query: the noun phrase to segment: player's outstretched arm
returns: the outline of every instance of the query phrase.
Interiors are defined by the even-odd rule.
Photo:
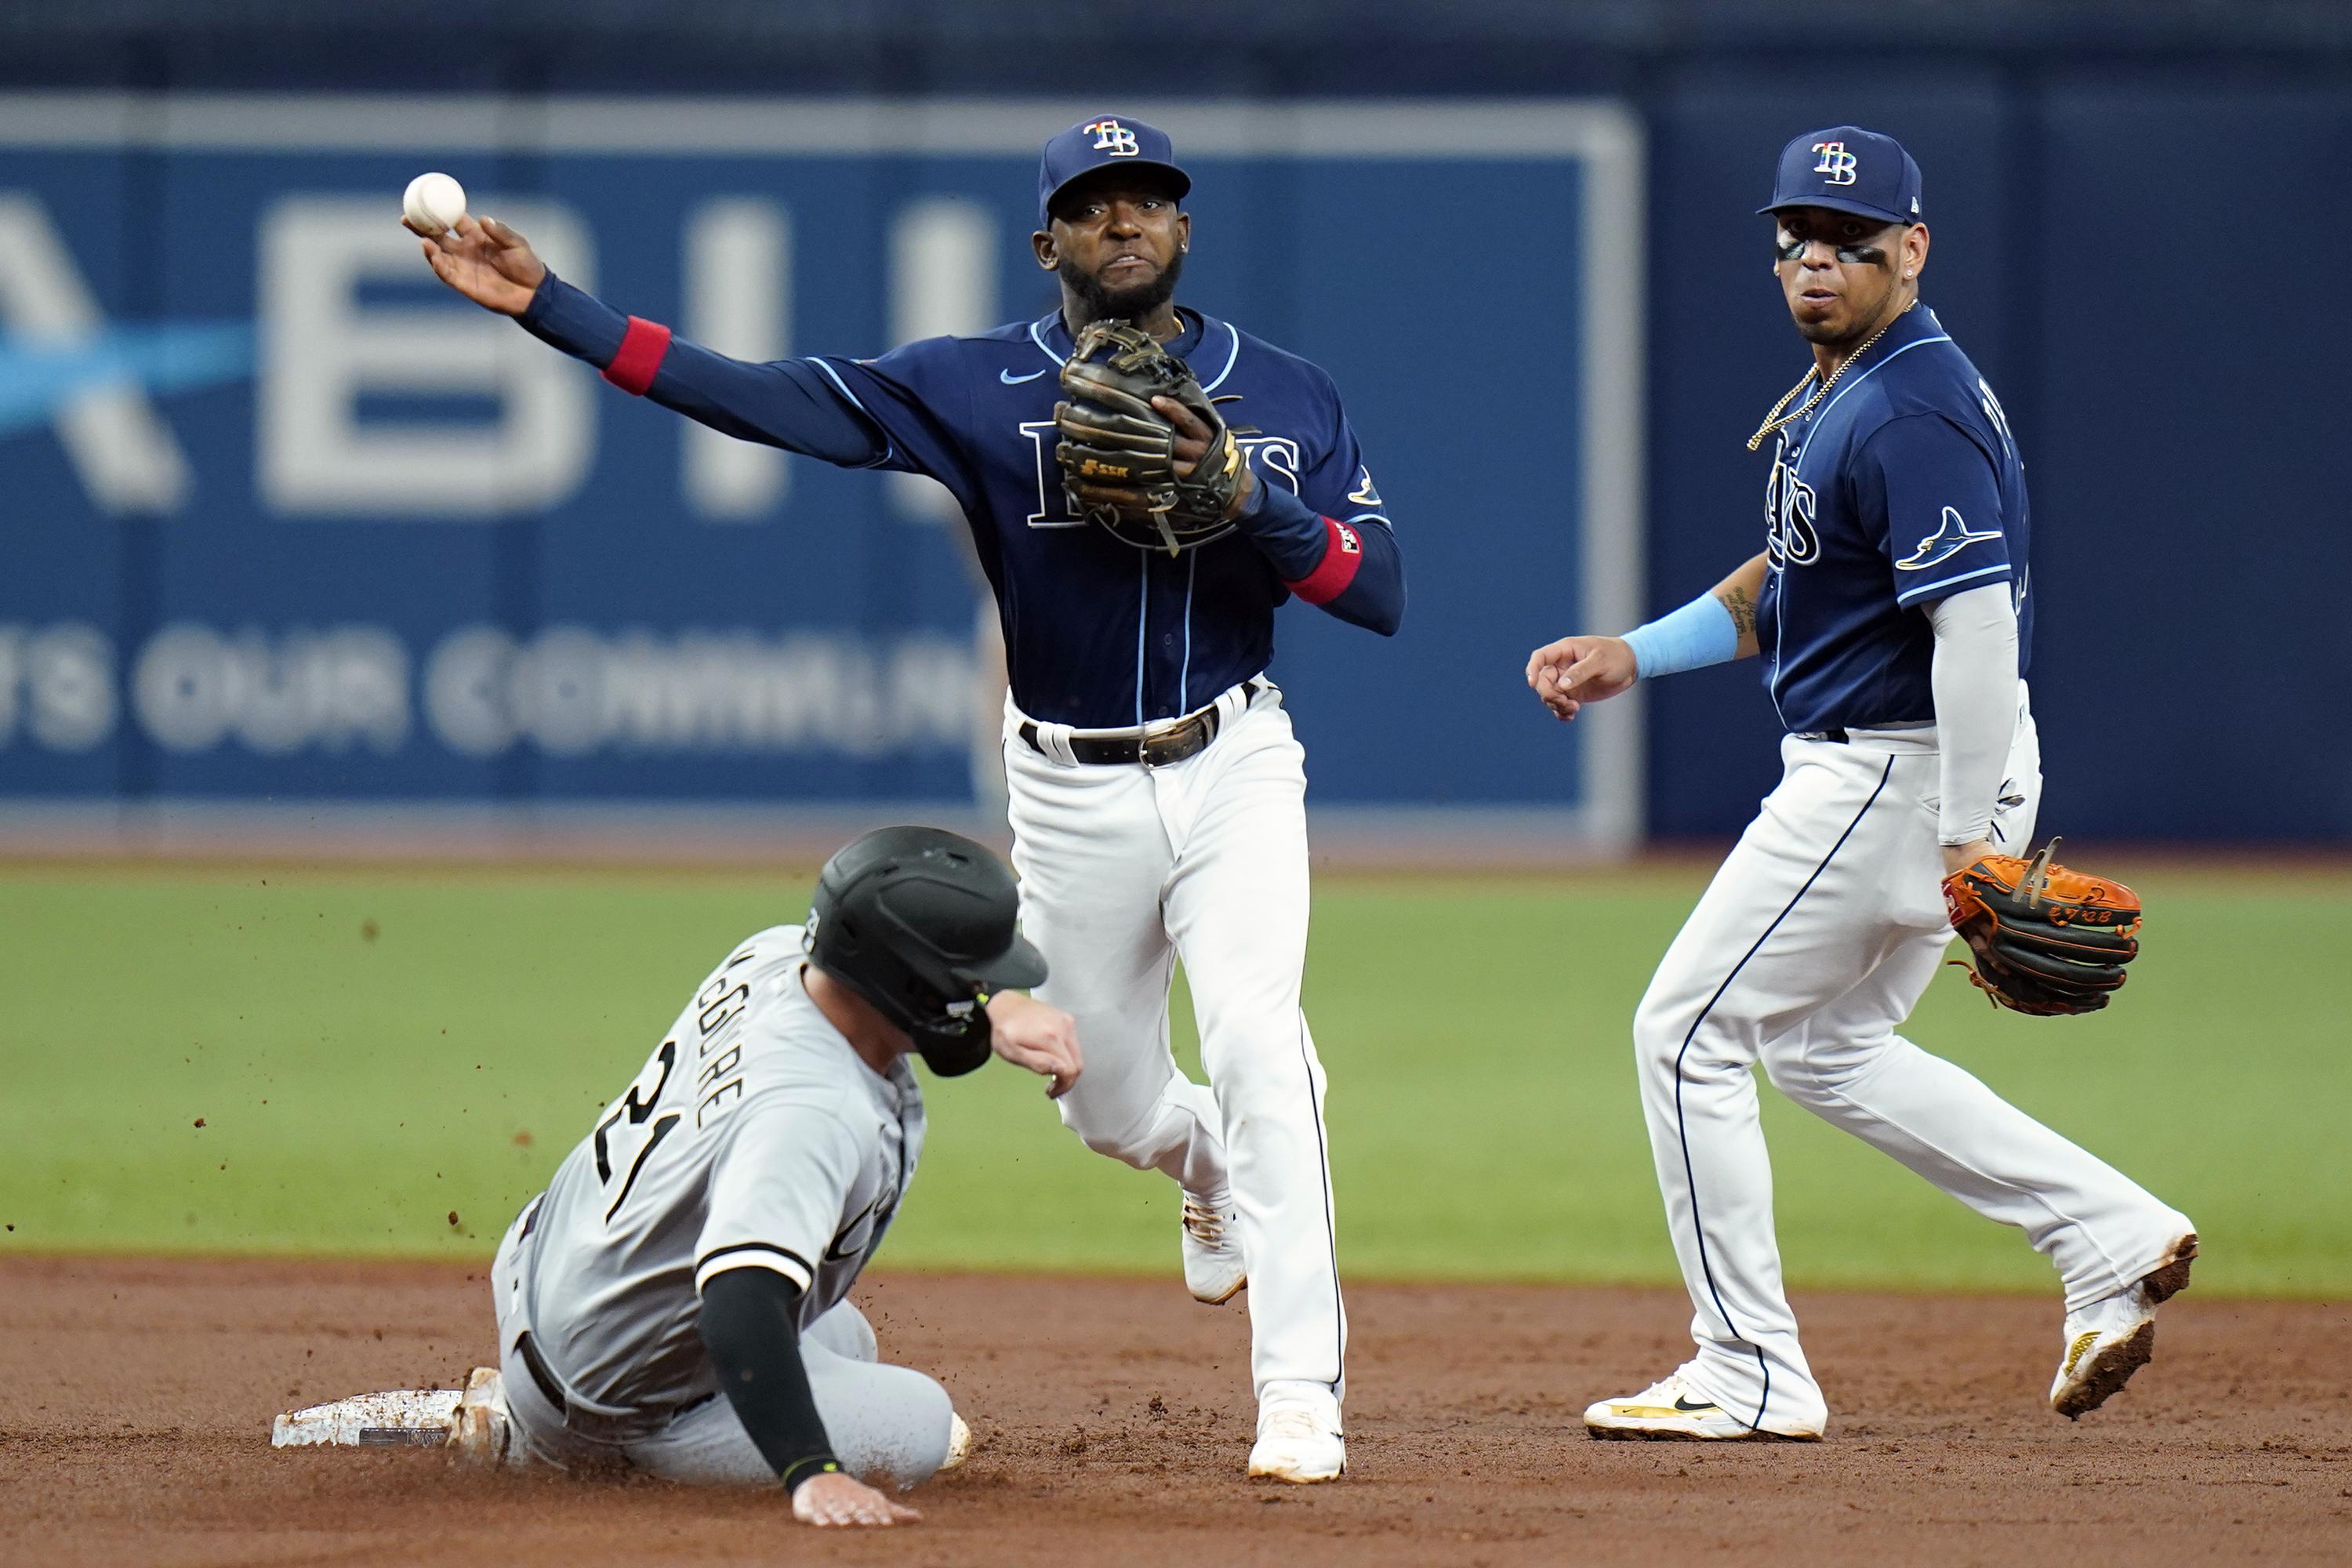
[[[869,418],[851,405],[818,366],[800,360],[761,364],[730,358],[675,336],[662,324],[627,316],[561,279],[540,259],[523,237],[497,220],[467,217],[436,237],[421,237],[425,256],[441,281],[485,308],[507,315],[548,344],[595,366],[608,381],[728,434],[850,467],[874,466],[887,455],[890,444]]]
[[[1540,701],[1562,721],[1572,721],[1584,704],[1619,695],[1641,679],[1753,656],[1759,651],[1754,610],[1768,564],[1760,552],[1698,599],[1621,637],[1580,635],[1561,638],[1533,650],[1525,677]]]
[[[1005,1060],[1049,1079],[1048,1098],[1058,1099],[1074,1085],[1084,1068],[1074,1018],[1060,1010],[1022,993],[1001,993],[992,997],[986,1006],[992,1031],[992,1049]]]

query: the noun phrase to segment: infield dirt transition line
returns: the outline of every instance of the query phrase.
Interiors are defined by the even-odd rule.
[[[2069,1425],[2042,1405],[2059,1341],[2056,1299],[1800,1296],[1814,1363],[1833,1402],[1829,1440],[1803,1447],[1591,1443],[1577,1419],[1589,1399],[1639,1388],[1681,1359],[1688,1305],[1678,1292],[1538,1287],[1364,1285],[1351,1289],[1350,1477],[1301,1491],[1248,1483],[1240,1475],[1250,1430],[1244,1311],[1196,1306],[1177,1281],[884,1274],[859,1291],[891,1357],[940,1375],[981,1438],[965,1469],[914,1494],[928,1520],[907,1533],[807,1542],[772,1495],[690,1491],[644,1481],[498,1477],[454,1469],[433,1452],[273,1452],[267,1436],[275,1411],[360,1390],[452,1382],[491,1352],[489,1314],[479,1267],[120,1258],[16,1258],[0,1269],[0,1559],[45,1564],[395,1563],[467,1552],[505,1565],[806,1559],[900,1563],[1527,1563],[1594,1561],[1759,1563],[2342,1562],[2352,1550],[2352,1310],[2342,1305],[2179,1299],[2164,1310],[2156,1360],[2109,1408]]]

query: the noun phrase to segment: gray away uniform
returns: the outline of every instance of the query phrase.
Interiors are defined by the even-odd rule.
[[[920,1090],[904,1058],[883,1079],[865,1064],[803,989],[803,927],[774,927],[742,942],[700,988],[642,1071],[507,1232],[493,1269],[504,1383],[520,1454],[562,1466],[624,1464],[678,1481],[761,1483],[776,1479],[722,1394],[698,1332],[698,1290],[719,1271],[770,1268],[800,1288],[801,1349],[819,1413],[845,1470],[908,1487],[933,1475],[946,1457],[952,1411],[947,1392],[923,1373],[878,1363],[873,1331],[845,1296],[881,1239],[914,1172],[925,1129]],[[518,1344],[528,1334],[550,1391]]]

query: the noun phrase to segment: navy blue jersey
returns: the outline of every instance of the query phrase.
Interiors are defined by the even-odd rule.
[[[891,448],[878,466],[927,474],[946,485],[962,507],[1002,610],[1014,701],[1031,716],[1087,728],[1123,726],[1188,712],[1265,668],[1273,653],[1273,610],[1289,595],[1280,571],[1237,530],[1178,555],[1129,545],[1066,510],[1055,456],[1058,369],[1075,346],[1060,312],[973,337],[923,339],[873,361],[826,360],[847,393],[885,434]],[[1209,396],[1239,398],[1220,407],[1229,423],[1257,432],[1239,437],[1260,480],[1302,500],[1310,511],[1356,529],[1391,527],[1330,377],[1316,366],[1221,321],[1184,310],[1182,332],[1166,346],[1190,363]]]
[[[618,313],[549,275],[521,322],[541,338],[604,367],[607,379],[730,433],[842,463],[924,474],[944,483],[962,509],[1001,610],[1013,701],[1033,718],[1087,729],[1118,729],[1190,712],[1265,668],[1273,654],[1273,611],[1294,593],[1353,623],[1392,633],[1403,608],[1402,565],[1387,515],[1330,378],[1317,366],[1214,319],[1181,310],[1182,332],[1167,346],[1190,364],[1238,435],[1261,486],[1250,514],[1225,533],[1178,554],[1132,546],[1066,510],[1055,456],[1058,370],[1075,345],[1059,312],[974,336],[924,339],[872,360],[829,357],[759,366],[733,361]]]
[[[1767,490],[1767,578],[1759,604],[1757,629],[1766,684],[1785,728],[1801,733],[1933,722],[1933,628],[1922,611],[1943,597],[1993,584],[2010,583],[2019,609],[2019,674],[2027,668],[2032,613],[2029,595],[2029,513],[2022,466],[2004,415],[1992,391],[1925,306],[1913,309],[1843,374],[1815,411],[1780,432]]]

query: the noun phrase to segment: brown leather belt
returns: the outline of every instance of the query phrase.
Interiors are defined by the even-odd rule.
[[[1213,703],[1182,717],[1147,726],[1141,735],[1123,737],[1069,737],[1068,745],[1072,759],[1084,765],[1130,765],[1139,763],[1148,767],[1166,766],[1189,759],[1205,749],[1218,734],[1222,721],[1218,705]],[[1038,725],[1025,719],[1015,731],[1021,740],[1041,755],[1051,755],[1041,741]],[[1245,704],[1271,683],[1254,679],[1243,684]]]

